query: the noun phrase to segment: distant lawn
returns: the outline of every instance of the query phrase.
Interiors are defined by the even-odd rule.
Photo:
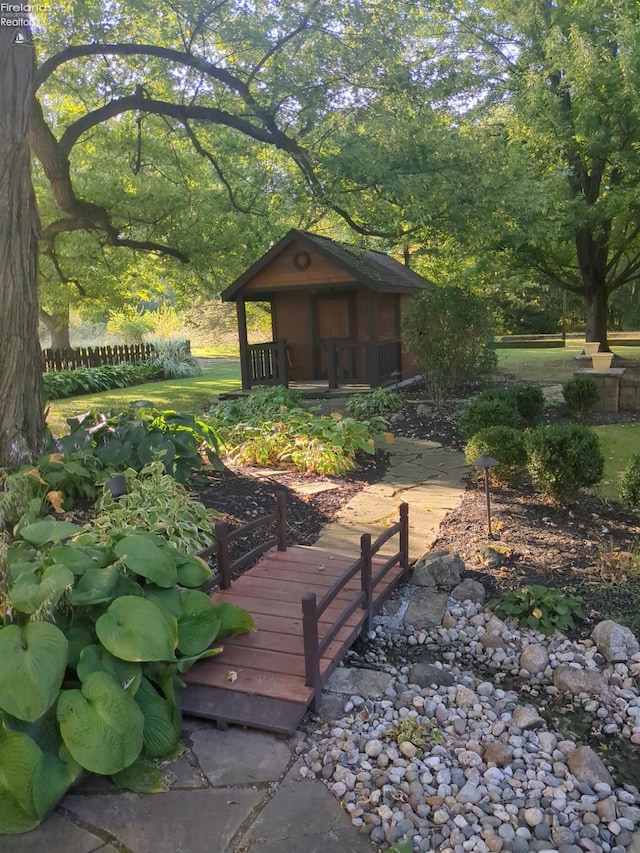
[[[582,350],[581,344],[576,341],[568,341],[566,348],[527,348],[497,349],[499,369],[514,375],[520,380],[527,381],[545,382],[549,384],[561,384],[571,377],[578,366],[573,357],[580,354]],[[620,357],[640,360],[640,347],[632,346],[620,346],[616,347],[615,340],[611,340],[610,345],[613,352]]]
[[[191,353],[197,358],[225,358],[230,357],[235,358],[239,358],[239,343],[237,341],[223,342],[210,346],[191,346]]]
[[[48,424],[54,436],[67,431],[66,419],[93,409],[107,410],[121,408],[137,400],[148,400],[161,409],[172,409],[183,412],[201,413],[208,402],[222,392],[238,388],[241,382],[239,361],[230,360],[205,369],[202,375],[194,378],[150,383],[88,395],[80,396],[52,402],[48,417]]]
[[[628,423],[599,426],[594,428],[600,438],[602,448],[605,458],[605,469],[603,479],[595,490],[600,496],[606,499],[618,499],[619,495],[618,482],[619,475],[626,467],[633,455],[640,452],[640,423]]]

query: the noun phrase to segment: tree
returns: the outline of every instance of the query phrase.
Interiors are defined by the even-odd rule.
[[[89,286],[60,262],[66,252],[86,251],[83,234],[91,235],[95,250],[110,258],[116,250],[129,249],[186,264],[201,247],[207,219],[198,220],[199,228],[180,229],[186,218],[172,215],[171,204],[150,217],[140,214],[138,186],[131,181],[109,186],[110,168],[105,171],[98,194],[91,160],[114,133],[129,131],[129,156],[141,175],[143,149],[161,139],[177,173],[184,169],[172,146],[187,147],[192,157],[208,165],[210,183],[223,190],[231,207],[241,211],[249,194],[276,195],[278,184],[287,182],[289,164],[294,163],[302,179],[297,185],[309,189],[322,208],[327,204],[326,191],[316,171],[315,133],[332,106],[376,78],[380,54],[391,50],[384,38],[370,43],[371,6],[381,27],[394,22],[394,2],[381,6],[374,2],[355,10],[347,0],[324,4],[314,0],[282,4],[267,0],[244,4],[198,0],[177,4],[166,2],[159,16],[157,4],[106,2],[89,4],[62,2],[48,10],[45,26],[37,26],[38,51],[51,44],[54,52],[37,66],[28,27],[3,27],[0,96],[2,137],[8,153],[2,165],[2,201],[10,215],[2,218],[1,286],[4,302],[3,322],[12,329],[3,339],[18,343],[0,362],[0,390],[4,390],[0,466],[11,464],[10,448],[17,445],[35,452],[43,431],[37,335],[35,212],[26,139],[37,162],[38,177],[45,185],[43,204],[48,212],[40,237],[49,279],[68,293],[81,292]],[[265,184],[239,188],[226,170],[232,153],[262,162]],[[50,314],[63,318],[71,297],[49,294]],[[181,186],[190,186],[189,176],[183,172]],[[188,193],[190,213],[194,214],[194,199]],[[11,45],[18,31],[23,44]],[[185,197],[176,186],[174,196]]]

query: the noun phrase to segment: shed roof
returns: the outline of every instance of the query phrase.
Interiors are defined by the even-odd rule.
[[[222,293],[222,301],[234,301],[242,287],[296,239],[301,245],[319,252],[328,260],[373,290],[379,292],[416,292],[430,286],[431,282],[389,256],[383,253],[335,241],[329,238],[296,229],[292,229],[226,289]]]

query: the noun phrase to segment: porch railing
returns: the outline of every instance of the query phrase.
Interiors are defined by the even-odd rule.
[[[358,380],[360,372],[359,363],[365,344],[352,340],[346,340],[334,338],[328,338],[320,341],[325,351],[328,384],[330,388],[337,388],[340,384],[351,383]]]
[[[282,339],[278,341],[249,345],[247,349],[249,387],[262,385],[264,386],[287,385],[286,341]]]

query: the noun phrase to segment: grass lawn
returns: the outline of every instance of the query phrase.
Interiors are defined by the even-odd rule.
[[[595,491],[602,497],[609,499],[617,499],[619,495],[618,484],[618,476],[625,468],[633,455],[640,452],[640,423],[628,423],[626,424],[613,424],[595,427],[595,432],[599,435],[605,459],[605,467],[603,479]]]
[[[497,349],[499,368],[514,375],[522,381],[542,381],[551,384],[561,384],[572,376],[576,368],[576,363],[573,357],[580,354],[583,350],[581,344],[576,341],[568,341],[566,348]],[[632,346],[616,346],[614,340],[609,342],[613,352],[622,358],[640,359],[640,347]]]
[[[88,410],[97,409],[106,410],[119,408],[137,400],[148,400],[161,409],[174,409],[181,412],[200,413],[211,398],[221,393],[240,386],[240,370],[239,361],[227,361],[205,369],[202,375],[194,378],[169,380],[151,383],[59,400],[51,403],[48,418],[48,424],[54,436],[66,431],[66,419]]]
[[[192,346],[191,351],[192,355],[197,358],[225,358],[230,357],[235,358],[239,358],[239,344],[237,340],[234,341],[221,342],[213,346]]]

